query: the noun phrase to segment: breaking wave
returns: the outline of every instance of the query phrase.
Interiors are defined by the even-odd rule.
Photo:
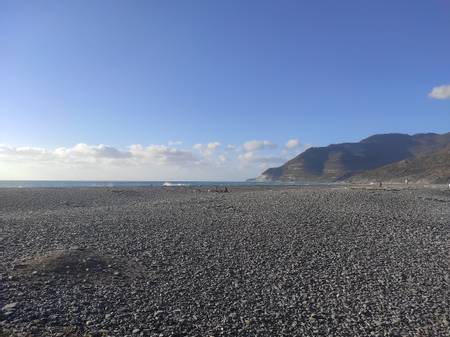
[[[162,185],[165,187],[169,187],[184,186],[190,186],[190,184],[184,183],[178,183],[166,182]]]

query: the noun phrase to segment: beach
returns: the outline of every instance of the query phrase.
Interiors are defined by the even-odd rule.
[[[44,188],[0,189],[0,336],[321,336],[450,336],[450,193],[448,189],[398,188],[305,187],[232,187],[228,194],[202,188],[179,187],[157,188]]]

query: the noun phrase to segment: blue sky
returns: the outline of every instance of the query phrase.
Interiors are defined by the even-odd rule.
[[[3,157],[0,179],[98,178],[121,179],[244,179],[293,156],[308,146],[359,140],[375,133],[399,132],[408,133],[450,131],[450,103],[445,86],[450,84],[450,0],[408,1],[404,0],[294,1],[243,0],[239,1],[57,1],[18,1],[0,0],[0,141]],[[151,156],[144,162],[130,164],[125,157],[134,143],[162,155],[192,154],[196,169],[164,159],[162,164]],[[48,154],[59,148],[86,157],[82,164],[59,158],[58,169],[49,169],[48,164],[56,159]],[[243,144],[258,140],[263,146],[248,152]],[[126,155],[99,155],[105,148],[116,150]],[[112,159],[121,161],[113,171],[104,171]],[[428,96],[436,86],[443,86],[437,99]],[[81,155],[74,148],[80,143],[87,145]],[[287,148],[285,143],[298,138],[297,145]]]

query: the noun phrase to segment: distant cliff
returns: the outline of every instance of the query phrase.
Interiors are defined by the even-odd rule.
[[[442,134],[427,133],[414,135],[398,134],[387,134],[375,135],[355,143],[334,144],[324,147],[311,148],[279,167],[267,169],[255,180],[266,181],[293,181],[316,182],[334,182],[350,180],[357,175],[361,180],[370,179],[368,175],[363,177],[364,173],[395,163],[422,157],[447,148],[450,144],[450,133]],[[379,177],[376,179],[383,179],[383,172],[392,174],[391,170],[395,171],[400,166],[393,167],[370,177]],[[432,163],[434,157],[430,157],[430,168]],[[445,151],[441,155],[445,157]]]

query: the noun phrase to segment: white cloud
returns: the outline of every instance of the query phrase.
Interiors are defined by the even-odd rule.
[[[276,144],[273,143],[267,140],[250,140],[252,141],[248,141],[243,144],[243,148],[245,152],[251,152],[266,149],[272,149],[276,148]]]
[[[0,144],[0,179],[43,179],[132,180],[225,180],[230,179],[241,180],[257,176],[267,167],[280,165],[287,160],[288,156],[284,152],[284,147],[278,151],[265,152],[261,150],[275,149],[275,144],[269,141],[250,141],[240,146],[222,146],[218,141],[205,144],[195,144],[192,148],[183,148],[179,146],[134,144],[128,147],[120,148],[102,144],[94,145],[80,143],[70,147],[45,148],[39,147],[17,147]]]
[[[209,143],[207,144],[207,148],[211,150],[216,150],[221,144],[218,142],[212,142],[214,143]]]
[[[115,179],[134,180],[151,179],[199,179],[207,174],[204,170],[206,163],[200,165],[201,161],[192,151],[179,149],[162,145],[155,145],[145,146],[138,144],[132,145],[126,150],[104,145],[90,145],[79,143],[72,147],[61,147],[54,149],[48,149],[32,147],[16,147],[0,144],[0,179],[90,179],[94,180]]]
[[[218,142],[211,142],[207,144],[201,144],[199,143],[194,145],[193,148],[198,151],[204,156],[209,156],[216,152],[216,151],[220,146],[221,144]]]
[[[20,148],[16,148],[16,152],[26,155],[46,154],[46,150],[44,148],[32,147],[18,147]]]
[[[89,145],[82,143],[80,143],[71,148],[60,147],[53,151],[53,154],[62,158],[72,157],[81,158],[107,158],[114,159],[127,158],[132,157],[130,153],[126,151],[121,151],[113,147],[101,144],[99,145]]]
[[[34,147],[13,147],[9,145],[4,144],[0,144],[0,154],[8,154],[15,153],[25,155],[30,155],[43,154],[47,152],[44,148]]]
[[[300,142],[299,140],[294,138],[295,139],[291,139],[286,142],[285,147],[286,150],[292,150],[298,148],[300,146]]]
[[[449,85],[445,85],[434,87],[428,96],[431,98],[442,100],[446,99],[450,99],[450,83]]]
[[[56,148],[55,150],[49,150],[41,148],[23,147],[18,148],[7,146],[0,146],[0,158],[19,161],[24,160],[33,160],[50,161],[66,163],[94,162],[110,161],[122,162],[129,160],[136,162],[147,163],[151,162],[158,165],[169,164],[180,164],[195,163],[198,159],[189,151],[185,151],[161,145],[152,145],[145,147],[139,144],[131,145],[128,150],[120,150],[114,147],[103,145],[89,145],[81,143],[69,148],[63,147]]]
[[[227,162],[228,158],[224,155],[223,154],[218,156],[219,163],[223,163]]]
[[[130,153],[134,159],[143,161],[147,163],[151,163],[159,165],[175,164],[176,165],[189,165],[194,163],[198,161],[192,152],[169,147],[162,145],[152,145],[145,147],[139,144],[135,144],[130,147]]]
[[[49,154],[47,150],[43,148],[35,147],[14,147],[2,144],[0,147],[0,158],[7,159],[16,158],[20,158],[24,159],[28,158],[35,159],[45,159]]]
[[[251,152],[247,152],[238,156],[239,159],[241,164],[245,165],[258,164],[266,165],[283,163],[285,160],[284,158],[275,156],[264,156],[257,154],[259,153]]]

